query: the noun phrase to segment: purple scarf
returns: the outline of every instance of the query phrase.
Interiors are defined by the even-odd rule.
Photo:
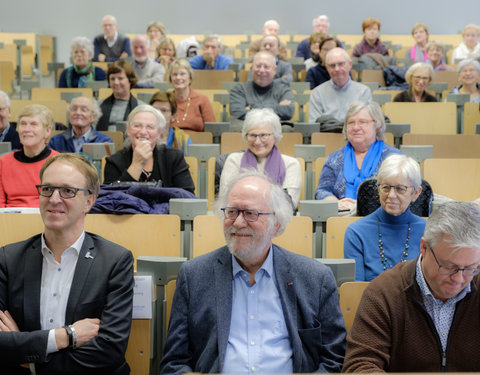
[[[267,176],[274,182],[280,186],[282,186],[285,178],[286,172],[286,168],[280,153],[276,146],[274,146],[271,151],[267,158],[264,170],[265,175]],[[243,157],[242,155],[241,165],[241,169],[248,168],[253,168],[258,171],[257,163],[258,164],[256,156],[249,150],[245,150]]]

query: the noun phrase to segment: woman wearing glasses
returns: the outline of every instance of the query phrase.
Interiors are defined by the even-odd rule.
[[[381,206],[374,212],[351,224],[345,232],[344,253],[345,258],[354,259],[356,264],[356,281],[370,281],[386,270],[392,268],[398,263],[411,259],[415,259],[419,253],[420,240],[423,235],[426,222],[423,218],[414,215],[410,210],[410,204],[416,200],[421,192],[421,177],[419,165],[415,160],[404,155],[391,155],[382,163],[377,176],[378,189]]]
[[[433,79],[434,75],[433,68],[429,63],[419,62],[412,65],[405,74],[405,80],[409,85],[409,89],[402,92],[395,96],[393,100],[395,102],[437,102],[437,98],[426,92],[427,87]]]
[[[302,185],[302,176],[299,162],[295,158],[281,154],[276,145],[282,138],[281,126],[279,117],[274,113],[272,109],[265,108],[263,109],[254,109],[248,112],[243,123],[242,134],[248,145],[248,149],[244,152],[235,152],[229,155],[226,160],[223,168],[220,180],[220,191],[228,186],[229,181],[243,169],[255,169],[265,174],[274,182],[283,188],[291,198],[293,207],[296,208],[300,197],[300,193]]]
[[[16,151],[3,155],[0,159],[0,207],[39,207],[39,196],[37,191],[35,185],[40,183],[39,172],[46,160],[59,152],[50,149],[47,145],[52,129],[54,122],[52,112],[45,105],[33,104],[24,107],[18,116],[17,129],[22,146],[21,150]]]

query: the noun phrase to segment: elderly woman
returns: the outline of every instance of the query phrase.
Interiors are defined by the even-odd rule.
[[[473,24],[469,24],[464,27],[462,34],[463,40],[454,50],[452,54],[452,63],[454,63],[458,60],[469,58],[480,58],[480,44],[479,40],[480,34],[480,26]]]
[[[73,63],[71,67],[64,69],[61,74],[59,81],[59,88],[85,88],[88,81],[99,81],[106,80],[106,74],[102,69],[93,65],[92,60],[94,52],[94,46],[90,39],[80,36],[74,38],[71,42],[71,55]]]
[[[188,147],[192,142],[188,134],[178,127],[174,126],[177,106],[174,90],[168,90],[166,93],[161,91],[156,92],[151,98],[149,104],[160,111],[166,120],[166,124],[164,133],[162,139],[168,147],[173,147],[182,150],[185,155],[188,155]]]
[[[355,281],[370,281],[386,270],[392,268],[398,263],[411,259],[415,259],[419,253],[420,240],[424,232],[426,221],[422,218],[412,213],[409,207],[418,197],[421,191],[421,177],[419,165],[415,160],[404,155],[390,155],[382,164],[378,172],[377,181],[379,196],[381,207],[369,215],[351,224],[345,232],[344,253],[345,258],[354,259],[356,266]]]
[[[193,71],[187,59],[180,59],[172,62],[169,73],[169,82],[173,85],[177,104],[177,114],[175,120],[176,126],[185,130],[200,131],[204,131],[204,122],[214,122],[216,121],[212,106],[207,96],[196,92],[191,87],[193,76]]]
[[[415,44],[410,50],[406,51],[405,57],[411,59],[415,62],[426,62],[428,59],[426,48],[428,41],[429,36],[428,25],[421,23],[416,23],[413,27],[411,33],[415,41]]]
[[[112,95],[105,99],[99,103],[103,114],[97,125],[97,130],[108,130],[108,125],[114,124],[118,121],[125,121],[130,113],[137,105],[146,103],[136,99],[132,94],[130,90],[134,87],[137,82],[137,78],[131,65],[127,62],[122,60],[111,63],[107,71],[108,82],[113,91]]]
[[[175,60],[176,56],[176,49],[173,40],[169,38],[165,38],[165,39],[161,41],[157,49],[158,55],[156,61],[160,63],[164,66],[166,71],[169,71],[171,63]]]
[[[304,62],[305,68],[307,71],[318,64],[320,60],[320,45],[324,38],[325,38],[325,34],[321,33],[315,33],[310,36],[309,41],[311,56],[310,58],[305,60]]]
[[[393,153],[400,153],[400,151],[385,144],[384,139],[385,125],[384,116],[379,106],[376,102],[367,103],[358,101],[353,103],[349,108],[346,115],[343,130],[344,137],[347,141],[346,145],[328,156],[321,173],[318,186],[315,195],[316,200],[338,200],[339,211],[349,210],[356,204],[357,192],[358,187],[363,180],[376,175],[381,164],[386,157]]]
[[[52,112],[45,105],[33,104],[24,107],[18,115],[17,129],[22,146],[21,150],[16,151],[3,155],[0,159],[0,207],[39,207],[39,196],[35,186],[40,183],[39,173],[41,168],[47,159],[59,152],[52,150],[46,146],[54,124]]]
[[[454,71],[454,68],[446,64],[444,58],[445,52],[445,48],[444,44],[440,41],[433,41],[426,44],[426,49],[428,60],[426,61],[432,65],[434,71]]]
[[[164,26],[161,22],[153,21],[148,24],[147,29],[147,35],[150,42],[149,45],[149,49],[148,54],[151,59],[154,60],[158,57],[158,48],[162,40],[165,38],[166,30]]]
[[[477,60],[471,59],[465,59],[460,62],[457,67],[457,71],[459,76],[460,85],[459,85],[452,89],[451,93],[456,94],[470,94],[470,102],[480,103],[480,87],[479,83],[480,77],[480,64]]]
[[[433,78],[434,74],[432,66],[427,63],[420,62],[412,65],[405,74],[405,80],[409,85],[409,89],[397,94],[394,98],[393,102],[437,102],[437,98],[426,92],[426,89]]]
[[[293,207],[296,208],[299,201],[302,184],[302,176],[299,162],[295,158],[281,154],[276,145],[282,139],[281,125],[279,117],[270,109],[265,108],[263,109],[253,109],[246,115],[242,130],[242,134],[248,145],[248,149],[244,152],[235,152],[229,155],[225,162],[220,180],[220,193],[226,187],[231,179],[238,174],[240,170],[250,168],[258,170],[266,175],[285,190],[291,198]]]
[[[171,187],[182,188],[193,193],[194,185],[182,152],[176,149],[165,146],[161,141],[162,134],[165,130],[165,118],[158,110],[148,105],[140,105],[131,112],[128,118],[126,132],[128,136],[125,143],[125,147],[111,156],[106,158],[106,165],[104,171],[104,183],[106,184],[118,181],[125,182],[157,182],[163,187]]]
[[[340,42],[336,39],[332,37],[328,37],[323,39],[319,46],[319,63],[307,71],[306,78],[305,82],[310,82],[310,88],[313,89],[326,81],[330,80],[330,76],[327,70],[325,65],[326,57],[327,53],[334,48],[341,47]]]
[[[362,30],[364,34],[364,37],[360,43],[354,46],[352,54],[353,57],[359,57],[367,53],[378,53],[384,56],[389,56],[388,48],[380,41],[379,37],[381,24],[378,19],[369,17],[365,19],[362,23]]]

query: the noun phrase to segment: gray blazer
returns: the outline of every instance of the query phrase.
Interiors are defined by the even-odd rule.
[[[66,310],[65,325],[86,318],[97,318],[101,321],[99,335],[78,349],[64,349],[46,356],[48,330],[42,330],[40,324],[40,293],[43,256],[41,252],[41,234],[24,241],[5,246],[0,249],[0,310],[8,310],[16,322],[21,332],[0,332],[0,360],[2,368],[1,372],[11,374],[23,374],[26,370],[17,364],[34,362],[37,374],[130,374],[129,367],[124,358],[131,325],[133,293],[133,257],[131,252],[94,234],[86,233],[85,238],[76,266]]]
[[[210,253],[186,262],[179,272],[163,359],[161,364],[162,374],[180,374],[186,372],[219,373],[223,368],[231,320],[232,296],[232,258],[226,246]],[[339,309],[338,296],[335,280],[330,270],[319,262],[287,251],[273,244],[273,260],[283,311],[293,350],[293,369],[295,373],[328,372],[340,372],[344,358],[346,334],[343,317]]]

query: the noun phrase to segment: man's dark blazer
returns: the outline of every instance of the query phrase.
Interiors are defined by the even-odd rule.
[[[131,373],[124,357],[127,346],[131,324],[133,293],[133,257],[131,252],[94,234],[86,233],[83,245],[79,255],[71,287],[65,315],[65,324],[71,324],[85,318],[98,318],[101,322],[98,336],[77,349],[64,349],[46,356],[48,330],[42,330],[40,324],[40,297],[43,256],[41,252],[41,235],[37,235],[27,240],[5,246],[0,249],[0,311],[8,310],[16,322],[21,332],[0,332],[0,374],[30,374],[29,370],[19,367],[18,364],[34,362],[37,374],[106,374],[125,375]]]
[[[20,141],[19,136],[16,129],[16,123],[14,123],[10,122],[10,127],[8,133],[5,135],[4,142],[10,142],[12,150],[17,150],[22,148],[23,147]]]
[[[232,258],[226,246],[210,253],[187,262],[182,267],[178,276],[163,360],[161,364],[162,374],[180,374],[186,372],[220,373],[223,368],[231,321],[232,297]],[[330,270],[318,261],[295,254],[273,245],[273,263],[286,324],[289,334],[293,351],[293,373],[330,372],[341,372],[345,349],[345,330],[343,317],[339,309],[338,294],[334,277]]]
[[[182,188],[193,193],[195,188],[186,162],[182,151],[174,148],[168,147],[163,144],[155,147],[153,151],[154,163],[151,178],[154,181],[163,181],[163,187],[171,187]],[[106,163],[104,173],[104,183],[106,184],[118,181],[135,181],[127,171],[132,161],[133,153],[133,148],[125,148],[106,158]]]

